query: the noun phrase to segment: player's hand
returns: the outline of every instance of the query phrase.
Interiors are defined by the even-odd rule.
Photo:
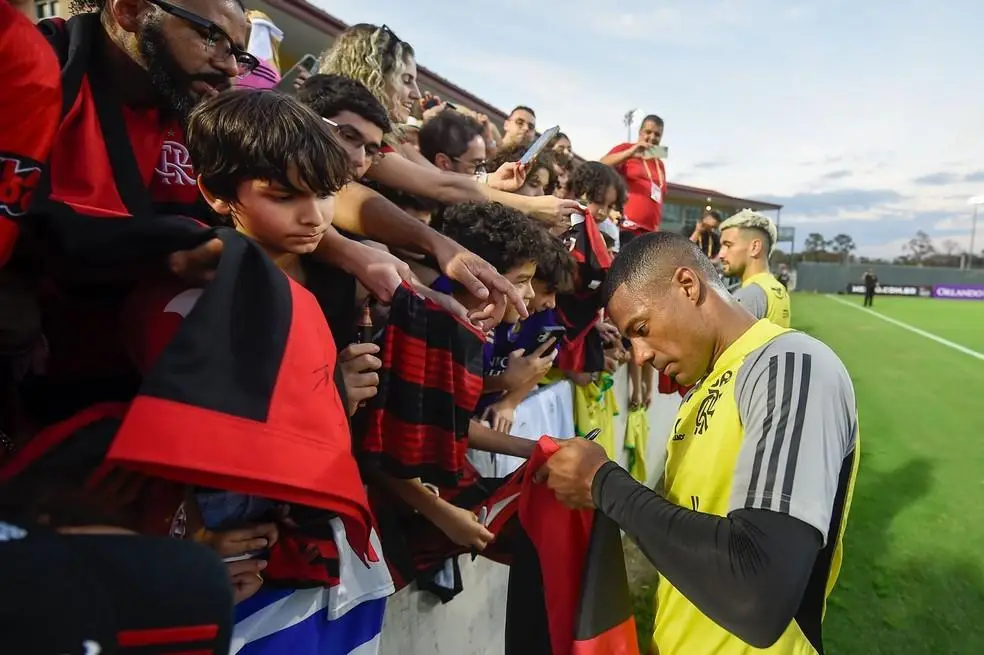
[[[448,504],[447,510],[435,523],[453,542],[459,545],[471,547],[482,552],[495,537],[479,520],[477,516],[471,511]]]
[[[212,280],[222,254],[223,248],[222,240],[213,238],[191,250],[181,251],[173,253],[168,257],[168,264],[171,272],[180,278],[188,285],[198,287],[203,286]]]
[[[251,597],[261,588],[264,582],[261,571],[267,567],[267,562],[263,560],[252,559],[227,563],[227,569],[233,589],[233,599],[235,605]]]
[[[517,192],[522,188],[526,180],[529,168],[517,162],[507,162],[502,164],[499,168],[488,176],[486,183],[491,187],[498,190],[512,193]]]
[[[576,438],[556,442],[559,448],[534,475],[534,483],[545,483],[555,494],[558,500],[567,507],[574,509],[583,509],[594,508],[592,493],[593,480],[597,472],[609,459],[604,449],[597,443],[581,438]]]
[[[198,539],[199,542],[213,549],[222,558],[235,557],[270,548],[276,543],[278,536],[278,530],[275,523],[261,523],[244,528],[221,531],[215,531],[204,529]]]
[[[479,310],[486,320],[493,320],[497,324],[505,313],[506,301],[514,307],[523,319],[529,315],[521,292],[492,266],[476,255],[450,239],[442,239],[433,249],[432,254],[437,260],[441,270],[447,277],[462,284],[471,295],[477,298],[487,300],[487,305]]]
[[[358,408],[364,405],[366,401],[376,396],[378,391],[379,377],[377,372],[382,366],[381,360],[375,356],[380,351],[379,346],[373,343],[359,343],[350,345],[339,352],[338,359],[344,381],[348,404],[349,416],[353,416]]]

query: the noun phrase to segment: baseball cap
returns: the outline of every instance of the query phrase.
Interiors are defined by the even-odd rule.
[[[0,616],[0,632],[3,636],[4,651],[26,655],[89,655],[193,653],[228,654],[233,614],[232,593],[224,563],[213,553],[197,543],[133,534],[63,534],[34,523],[0,521]]]

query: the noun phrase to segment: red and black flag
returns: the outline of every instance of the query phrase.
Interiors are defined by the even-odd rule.
[[[223,241],[223,253],[213,280],[203,291],[146,375],[138,397],[133,400],[106,458],[109,463],[148,475],[185,483],[259,496],[336,513],[342,520],[356,553],[367,554],[371,521],[368,503],[352,450],[347,415],[334,383],[336,353],[332,336],[316,299],[277,268],[256,243],[228,228],[214,232]]]
[[[559,351],[556,366],[562,370],[577,372],[598,372],[604,370],[604,346],[601,337],[594,328],[598,321],[601,307],[600,288],[613,261],[595,218],[587,212],[585,216],[575,215],[571,217],[572,226],[568,236],[572,256],[578,264],[574,293],[560,294],[557,299],[557,315],[568,331]]]
[[[455,487],[464,473],[468,431],[483,385],[483,351],[485,335],[433,302],[418,295],[405,284],[396,291],[390,307],[388,323],[382,333],[378,392],[356,426],[359,457],[398,478],[420,478],[432,484]]]
[[[510,566],[505,635],[506,655],[639,655],[619,529],[615,523],[594,511],[571,510],[563,506],[545,485],[533,483],[533,474],[558,448],[550,438],[542,438],[529,461],[506,479],[491,480],[472,477],[460,489],[440,489],[442,498],[479,516],[496,538],[481,555]],[[426,579],[468,549],[453,543],[442,531],[419,515],[405,515],[399,525],[381,526],[384,550],[398,586]],[[449,597],[461,591],[459,582],[454,589],[445,590]],[[440,595],[441,591],[430,584],[424,587]]]

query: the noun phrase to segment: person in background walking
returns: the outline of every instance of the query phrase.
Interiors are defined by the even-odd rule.
[[[780,264],[778,273],[777,278],[780,283],[788,290],[790,281],[790,273],[788,268],[786,264]]]
[[[878,277],[869,269],[864,275],[863,279],[865,290],[863,306],[868,307],[873,306],[873,300],[878,282]]]

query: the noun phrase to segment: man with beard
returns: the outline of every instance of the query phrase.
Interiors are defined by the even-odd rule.
[[[180,215],[211,223],[212,215],[199,196],[195,173],[184,140],[184,120],[198,102],[223,90],[255,68],[257,60],[244,50],[249,26],[241,0],[80,0],[73,2],[74,18],[41,20],[39,27],[61,62],[62,116],[47,165],[27,215],[20,220],[26,226],[12,266],[30,288],[42,276],[56,278],[55,293],[39,294],[50,353],[46,375],[32,384],[35,414],[43,424],[60,419],[97,400],[128,400],[139,381],[122,351],[118,325],[119,308],[133,281],[158,268],[172,271],[194,285],[207,281],[221,253],[221,242],[195,240],[179,253],[160,252],[160,231],[168,229],[161,217]],[[357,233],[367,212],[372,212],[376,229],[389,233],[400,246],[432,253],[448,275],[501,305],[504,296],[521,305],[519,294],[487,264],[402,212],[379,211],[379,203],[360,195],[347,221]],[[388,301],[396,287],[411,276],[408,266],[391,255],[348,240],[332,229],[316,255],[357,276],[380,300]]]
[[[720,245],[720,258],[725,275],[739,277],[742,285],[734,292],[735,299],[757,318],[767,318],[781,327],[790,328],[791,310],[789,294],[785,286],[771,274],[769,260],[777,240],[777,229],[771,219],[757,212],[746,209],[727,219],[721,226]]]

